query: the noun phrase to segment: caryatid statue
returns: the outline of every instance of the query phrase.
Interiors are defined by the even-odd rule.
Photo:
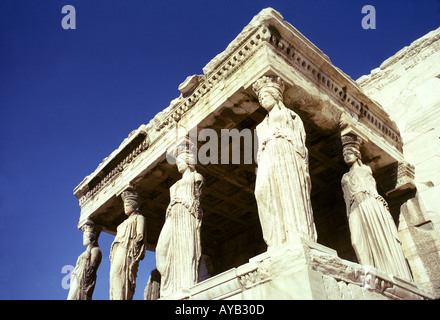
[[[198,279],[199,267],[201,255],[201,249],[200,232],[203,212],[201,208],[200,201],[204,179],[195,169],[195,162],[194,145],[187,138],[184,143],[177,146],[174,151],[174,155],[178,171],[182,174],[182,178],[170,187],[170,202],[166,212],[165,222],[161,231],[156,248],[156,266],[161,275],[160,292],[161,297],[170,295],[179,291],[186,290],[191,286],[197,283]]]
[[[127,188],[121,195],[124,205],[124,211],[128,218],[123,221],[117,228],[117,233],[111,247],[110,256],[111,263],[110,276],[110,300],[131,300],[134,294],[136,285],[136,279],[139,262],[145,257],[146,243],[146,219],[139,211],[139,196],[137,192],[134,188]]]
[[[284,82],[279,76],[264,76],[253,84],[252,88],[257,95],[261,106],[269,113],[256,128],[259,146],[257,159],[258,163],[258,168],[255,187],[255,195],[264,239],[269,248],[274,247],[303,238],[316,241],[317,237],[310,197],[311,187],[311,182],[308,170],[308,151],[305,145],[306,136],[302,120],[295,112],[287,108],[283,102]]]
[[[386,201],[378,194],[375,180],[370,167],[362,163],[360,150],[361,140],[359,137],[352,135],[344,135],[342,139],[344,161],[350,166],[350,171],[344,174],[341,182],[342,186],[351,236],[351,241],[360,264],[365,265],[370,265],[387,273],[395,275],[408,280],[412,279],[408,265],[405,259],[399,238],[398,231],[387,205]]]
[[[71,275],[70,284],[70,288],[67,300],[92,300],[92,295],[95,287],[97,275],[97,271],[102,259],[102,254],[98,244],[98,240],[100,232],[98,227],[90,220],[87,220],[80,228],[83,232],[83,245],[87,247],[85,251],[78,257],[75,269],[74,270]]]

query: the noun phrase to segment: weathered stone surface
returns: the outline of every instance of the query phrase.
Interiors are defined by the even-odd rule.
[[[424,200],[426,208],[435,224],[440,222],[440,203],[435,199],[440,192],[440,171],[439,162],[434,160],[440,157],[440,63],[440,27],[410,44],[382,63],[379,68],[372,70],[371,74],[362,77],[357,80],[362,89],[370,96],[381,104],[384,109],[397,124],[400,130],[404,143],[404,154],[407,161],[415,166],[415,180],[420,195]]]
[[[372,70],[371,74],[361,77],[357,81],[363,90],[370,96],[381,104],[384,109],[397,124],[400,130],[404,145],[403,151],[405,158],[414,168],[414,185],[417,189],[417,197],[410,203],[404,206],[400,219],[399,231],[404,242],[405,253],[413,270],[415,281],[434,289],[440,297],[440,275],[438,271],[440,264],[440,203],[437,198],[440,193],[440,164],[437,160],[440,156],[440,63],[440,27],[410,44],[382,63],[379,68]],[[418,209],[413,206],[415,202],[424,209]]]
[[[192,93],[197,87],[201,81],[202,76],[197,75],[193,75],[188,77],[187,78],[184,82],[180,84],[178,88],[180,92],[181,92],[183,96],[186,96]]]
[[[301,243],[291,243],[269,251],[254,258],[248,263],[206,280],[190,288],[190,293],[185,299],[290,299],[349,300],[355,299],[362,300],[406,300],[432,299],[434,297],[421,287],[397,277],[390,276],[372,267],[364,268],[358,265],[342,259],[336,256]]]

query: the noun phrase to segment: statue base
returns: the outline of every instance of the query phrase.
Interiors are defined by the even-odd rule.
[[[168,297],[163,297],[160,299],[197,300],[320,300],[421,300],[434,299],[434,295],[429,292],[421,286],[393,275],[389,275],[371,266],[364,266],[339,258],[336,251],[309,240],[299,239],[294,243],[289,243],[276,248],[271,248],[264,253],[250,259],[248,263],[229,270],[210,278],[191,287],[187,291]]]

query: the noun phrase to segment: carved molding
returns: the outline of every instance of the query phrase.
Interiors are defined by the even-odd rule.
[[[121,150],[120,154],[125,154],[121,160],[117,161],[113,160],[104,167],[86,186],[82,192],[83,193],[76,196],[79,196],[79,202],[80,208],[91,199],[98,193],[106,186],[108,185],[118,177],[130,163],[134,161],[141,153],[148,149],[149,145],[149,138],[147,134],[144,134],[142,140],[133,146],[128,145],[125,149]]]
[[[392,280],[386,276],[384,275],[379,275],[377,271],[378,270],[373,267],[367,266],[364,266],[364,273],[362,277],[363,281],[362,282],[362,286],[366,289],[371,291],[375,291],[381,294],[383,294],[388,288],[392,288],[394,286]]]
[[[270,273],[271,275],[271,273],[268,267],[263,265],[260,265],[259,267],[242,275],[238,276],[238,279],[241,284],[244,288],[248,289],[268,281],[271,279]]]

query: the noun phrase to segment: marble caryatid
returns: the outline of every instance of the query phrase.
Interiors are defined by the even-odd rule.
[[[269,248],[278,246],[288,242],[294,241],[299,238],[304,238],[315,241],[317,238],[310,197],[311,187],[311,182],[308,170],[308,151],[305,145],[305,132],[302,120],[295,112],[287,108],[283,102],[284,82],[279,76],[264,76],[255,82],[252,88],[258,97],[260,104],[268,113],[264,120],[257,126],[258,144],[258,169],[255,188],[255,195],[258,207],[258,211],[264,239]]]
[[[136,190],[132,188],[127,188],[121,195],[124,205],[124,213],[128,216],[117,228],[117,233],[111,247],[110,256],[111,263],[110,276],[110,300],[131,300],[134,294],[136,285],[136,279],[139,262],[145,257],[146,243],[146,219],[139,211],[139,196]]]
[[[87,247],[85,251],[79,256],[74,270],[71,275],[70,288],[67,300],[92,300],[92,295],[95,287],[97,275],[97,271],[102,259],[102,254],[98,244],[98,240],[100,232],[98,227],[90,220],[87,220],[81,227],[83,234],[83,245]]]
[[[159,237],[156,249],[156,266],[161,275],[160,296],[168,296],[174,293],[187,289],[198,282],[199,265],[201,256],[201,249],[200,232],[203,212],[200,205],[200,201],[204,179],[195,169],[195,157],[193,145],[189,140],[185,140],[185,143],[178,145],[175,149],[174,154],[178,171],[182,174],[182,178],[170,187],[170,202],[167,209],[165,221]]]
[[[412,279],[410,271],[402,250],[401,243],[399,239],[398,231],[387,205],[386,201],[378,194],[375,180],[370,167],[362,163],[360,150],[361,140],[359,137],[352,135],[344,135],[342,139],[344,161],[350,166],[350,171],[344,174],[341,181],[347,213],[352,244],[360,264],[365,265],[370,265],[387,273],[391,274],[410,280]]]
[[[155,270],[152,270],[146,286],[144,292],[144,300],[156,300],[160,298],[160,274],[157,269],[153,269]]]

